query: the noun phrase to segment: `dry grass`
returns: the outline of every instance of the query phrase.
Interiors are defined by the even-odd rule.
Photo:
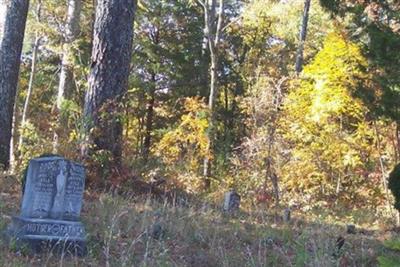
[[[377,257],[384,254],[399,258],[400,255],[385,249],[381,242],[385,239],[399,237],[399,234],[372,225],[372,220],[365,232],[354,235],[346,235],[344,226],[340,220],[314,214],[307,214],[295,211],[293,220],[288,224],[283,223],[279,217],[264,209],[254,208],[231,215],[224,214],[218,209],[212,208],[208,205],[183,206],[140,198],[115,196],[105,193],[93,195],[86,194],[82,218],[88,230],[88,255],[84,258],[54,256],[50,254],[31,256],[12,250],[0,239],[0,266],[322,266],[377,266]],[[19,210],[19,188],[14,178],[10,177],[0,179],[0,230],[4,229],[10,220],[9,216]],[[334,257],[337,236],[343,236],[346,240],[342,249]],[[368,226],[368,222],[364,222],[364,227]]]

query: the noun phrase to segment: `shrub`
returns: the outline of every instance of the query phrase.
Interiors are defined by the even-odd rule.
[[[391,191],[395,199],[395,203],[394,206],[399,212],[400,210],[400,164],[399,164],[395,166],[395,167],[392,171],[389,176],[389,188]]]

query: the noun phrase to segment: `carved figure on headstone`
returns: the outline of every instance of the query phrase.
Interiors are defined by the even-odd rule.
[[[66,161],[60,161],[59,163],[59,167],[60,171],[56,178],[56,192],[51,213],[51,216],[56,219],[61,219],[61,218],[63,214],[64,198],[65,194],[65,188],[67,177]]]

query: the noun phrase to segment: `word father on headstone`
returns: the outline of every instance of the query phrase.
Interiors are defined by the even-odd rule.
[[[50,249],[57,252],[66,253],[83,256],[86,252],[85,230],[83,224],[79,221],[85,182],[85,170],[83,166],[79,164],[68,160],[62,157],[55,156],[53,157],[44,157],[36,158],[31,160],[28,167],[20,216],[13,217],[12,222],[7,231],[9,239],[14,240],[18,247],[26,246],[35,252],[41,252],[45,249]]]

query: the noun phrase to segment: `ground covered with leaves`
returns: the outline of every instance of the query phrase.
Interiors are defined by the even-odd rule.
[[[400,233],[392,226],[390,218],[376,218],[372,213],[362,212],[363,216],[354,219],[357,226],[357,234],[346,234],[346,223],[350,217],[326,212],[294,210],[290,222],[283,222],[279,211],[262,207],[244,208],[236,214],[224,214],[218,206],[199,202],[193,203],[185,201],[155,200],[144,196],[86,192],[82,214],[82,219],[87,228],[88,254],[85,258],[77,258],[66,255],[58,256],[47,253],[40,255],[30,255],[22,251],[16,251],[6,244],[4,240],[0,240],[0,266],[227,266],[399,266],[400,258]],[[0,178],[0,230],[5,230],[13,215],[18,214],[20,203],[20,187],[16,178],[11,176]],[[338,239],[345,241],[339,250]]]

